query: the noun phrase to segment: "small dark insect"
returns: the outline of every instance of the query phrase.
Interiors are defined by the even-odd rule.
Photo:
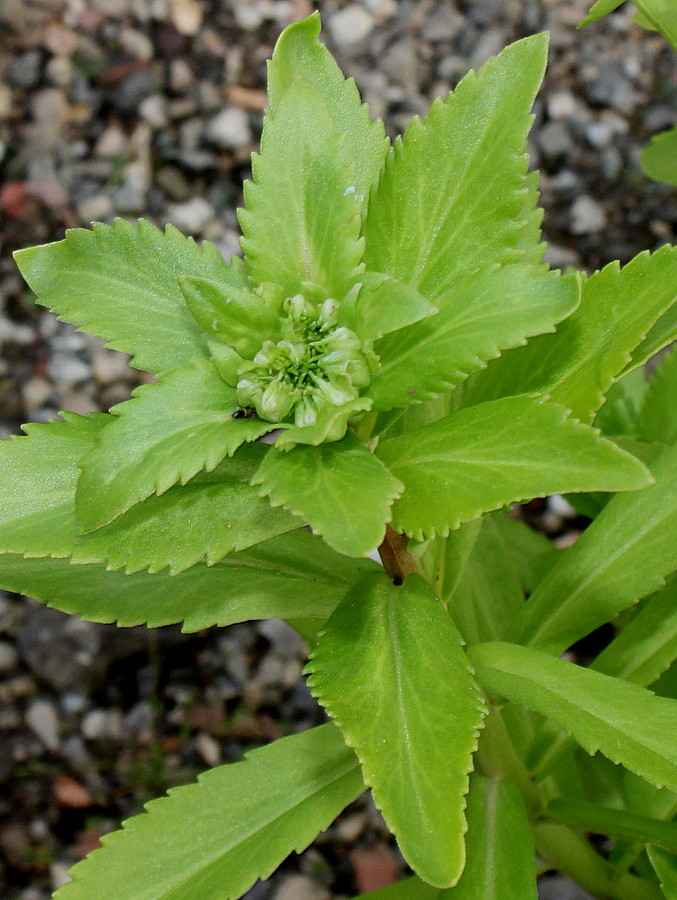
[[[248,407],[238,409],[233,412],[231,417],[234,419],[250,419],[256,417],[256,412],[254,408]]]

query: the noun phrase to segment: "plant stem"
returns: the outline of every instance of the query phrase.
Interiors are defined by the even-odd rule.
[[[402,584],[407,575],[421,573],[420,564],[407,549],[408,543],[408,538],[387,526],[385,536],[378,550],[386,572],[395,584]]]
[[[658,886],[633,875],[625,873],[619,875],[609,863],[599,855],[584,837],[569,827],[545,822],[534,825],[534,836],[537,852],[554,868],[570,877],[585,890],[600,900],[663,900],[663,895]]]

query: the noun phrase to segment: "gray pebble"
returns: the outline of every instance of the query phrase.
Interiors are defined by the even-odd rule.
[[[350,3],[339,11],[335,13],[329,18],[328,27],[334,43],[341,48],[348,48],[363,41],[371,32],[374,26],[374,18],[365,8],[354,3]]]
[[[81,725],[81,731],[84,737],[90,740],[96,740],[111,739],[116,740],[120,738],[122,734],[122,717],[120,711],[116,709],[94,709],[88,713],[84,718]]]
[[[240,149],[251,143],[252,137],[248,117],[245,111],[238,107],[228,106],[207,122],[206,135],[209,140],[221,147],[232,149]]]
[[[607,219],[605,211],[601,204],[588,195],[583,195],[576,199],[571,209],[571,231],[575,234],[586,234],[600,231],[605,227]]]
[[[5,641],[0,641],[0,674],[5,674],[11,671],[16,666],[18,659],[18,653],[13,645]]]
[[[59,722],[56,710],[53,704],[47,700],[37,699],[30,703],[25,718],[28,726],[49,750],[56,750],[59,746]]]
[[[275,892],[273,896],[273,900],[330,900],[331,895],[325,888],[306,876],[302,875],[291,875],[286,878]]]
[[[203,197],[195,197],[183,204],[171,204],[167,207],[166,214],[167,220],[181,231],[190,235],[200,234],[206,225],[215,214],[211,205]]]
[[[538,146],[548,159],[554,159],[571,152],[573,146],[569,130],[563,122],[559,121],[553,121],[548,123],[538,132],[537,137]]]
[[[41,55],[39,50],[31,50],[14,57],[10,62],[7,75],[9,83],[13,86],[26,89],[34,87],[38,82],[40,76],[41,60]]]
[[[59,384],[64,384],[69,385],[81,383],[88,380],[91,376],[91,367],[85,362],[76,357],[63,353],[55,353],[50,360],[48,364],[48,369],[49,377]]]

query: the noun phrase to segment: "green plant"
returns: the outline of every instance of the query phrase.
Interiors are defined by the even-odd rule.
[[[642,168],[647,175],[656,180],[677,186],[677,127],[656,134],[642,153]],[[633,0],[637,10],[635,16],[636,23],[649,30],[660,32],[668,41],[677,50],[677,8],[673,0]],[[598,21],[621,6],[626,0],[597,0],[581,25],[588,25]]]
[[[65,319],[104,337],[158,379],[107,415],[64,415],[2,445],[0,584],[87,619],[154,626],[180,621],[187,631],[275,615],[293,623],[311,644],[310,685],[335,722],[280,740],[153,803],[75,869],[59,900],[229,900],[303,848],[369,785],[415,876],[374,897],[530,900],[538,868],[559,867],[600,898],[675,898],[677,813],[676,588],[677,464],[674,351],[647,386],[641,365],[677,335],[677,249],[667,247],[589,276],[551,272],[542,262],[536,175],[527,173],[526,138],[547,52],[547,36],[530,37],[507,48],[411,125],[393,149],[317,37],[320,21],[314,16],[284,31],[269,68],[270,109],[241,217],[244,257],[226,266],[214,248],[141,223],[70,231],[62,242],[18,252],[17,264],[40,299]],[[505,512],[507,505],[554,492],[572,493],[595,520],[574,547],[561,552]],[[557,656],[597,627],[616,619],[619,634],[587,669]],[[583,833],[607,833],[613,842],[610,854],[598,854]],[[281,432],[273,447],[256,440],[273,429]],[[384,569],[366,557],[378,545]]]

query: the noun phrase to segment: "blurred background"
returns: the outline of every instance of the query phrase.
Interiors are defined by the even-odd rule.
[[[318,8],[323,15],[324,39],[393,136],[453,87],[469,67],[477,67],[511,41],[547,28],[552,34],[550,65],[530,142],[532,165],[540,169],[549,263],[593,269],[676,239],[677,190],[650,181],[639,170],[639,151],[652,134],[677,123],[677,59],[661,37],[638,29],[627,6],[597,25],[576,32],[588,4],[579,0],[126,0],[0,0],[0,437],[10,436],[24,421],[46,421],[63,408],[85,413],[123,401],[144,376],[128,367],[126,359],[35,306],[11,259],[12,249],[62,238],[65,229],[120,217],[172,224],[199,239],[212,240],[227,258],[237,251],[236,209],[260,133],[265,103],[265,62],[282,27]],[[323,721],[300,676],[305,649],[293,632],[277,620],[185,636],[177,628],[121,630],[86,623],[0,591],[0,897],[43,900],[66,879],[67,868],[96,846],[100,837],[168,787],[191,780],[205,767],[239,759],[247,749]],[[303,856],[290,858],[269,883],[255,885],[247,900],[331,900],[391,883],[403,869],[402,859],[367,795],[351,807]],[[572,528],[569,510],[560,502],[537,509],[540,528],[565,541]],[[580,900],[583,896],[559,877],[543,881],[542,900]]]

